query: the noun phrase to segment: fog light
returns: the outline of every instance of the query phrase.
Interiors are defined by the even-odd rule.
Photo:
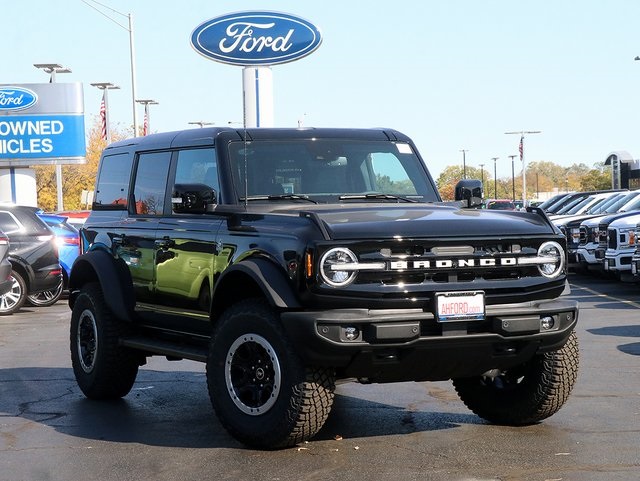
[[[554,318],[550,316],[546,316],[541,318],[541,328],[544,330],[549,330],[553,328],[555,323]]]
[[[360,333],[358,328],[349,326],[351,327],[346,327],[344,330],[344,335],[346,340],[350,341],[354,341],[355,340],[359,337]]]

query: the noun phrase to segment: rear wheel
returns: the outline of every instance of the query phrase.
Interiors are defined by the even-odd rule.
[[[460,398],[470,410],[479,416],[493,423],[507,425],[525,425],[538,422],[554,414],[564,405],[577,379],[579,360],[577,335],[573,331],[567,342],[561,349],[536,356],[525,364],[509,370],[492,372],[478,377],[454,379],[453,384]]]
[[[298,357],[280,325],[277,313],[263,300],[245,300],[229,308],[220,318],[212,339],[207,366],[207,380],[211,400],[220,422],[235,438],[249,446],[270,449],[291,446],[311,438],[323,425],[331,409],[335,389],[333,372],[327,369],[306,367]]]
[[[63,284],[62,279],[57,288],[50,290],[44,291],[37,294],[29,295],[28,294],[27,299],[28,303],[34,306],[39,307],[43,307],[50,306],[56,303],[60,298],[62,294],[63,290]]]
[[[139,365],[139,356],[132,350],[119,345],[119,338],[128,331],[128,324],[116,318],[106,305],[100,286],[96,283],[89,283],[84,286],[75,301],[71,317],[70,344],[72,364],[77,383],[86,396],[93,399],[117,399],[129,393],[135,381]]]
[[[6,293],[0,297],[0,315],[9,315],[19,310],[24,304],[27,297],[27,289],[25,281],[19,273],[15,271],[12,271],[10,277],[12,284],[11,289]]]

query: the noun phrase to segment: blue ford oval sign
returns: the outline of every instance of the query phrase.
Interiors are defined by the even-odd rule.
[[[10,86],[4,86],[0,88],[0,111],[16,111],[26,109],[36,104],[38,97],[36,93],[26,88]]]
[[[191,35],[191,44],[195,50],[207,58],[224,63],[243,66],[260,65],[272,65],[294,61],[310,54],[318,48],[322,40],[320,31],[312,24],[304,19],[287,14],[272,12],[237,12],[208,20],[197,27]]]

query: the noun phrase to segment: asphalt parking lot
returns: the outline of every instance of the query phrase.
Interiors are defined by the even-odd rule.
[[[187,361],[171,362],[155,357],[141,370],[133,391],[121,401],[108,403],[87,401],[76,386],[70,365],[68,341],[69,310],[64,300],[49,308],[25,308],[13,316],[0,317],[0,481],[55,480],[316,480],[534,480],[538,481],[581,480],[640,480],[640,284],[624,284],[597,276],[571,276],[572,295],[582,303],[578,331],[581,355],[580,375],[572,396],[561,411],[541,424],[519,428],[490,425],[466,410],[449,383],[407,383],[383,385],[342,384],[338,388],[335,404],[328,421],[315,439],[295,448],[270,452],[245,449],[225,432],[215,417],[207,395],[203,365]]]

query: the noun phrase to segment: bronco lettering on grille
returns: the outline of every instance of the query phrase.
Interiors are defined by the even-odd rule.
[[[501,258],[462,259],[419,260],[413,261],[394,261],[390,262],[390,270],[396,270],[419,269],[446,269],[470,267],[512,266],[517,265],[517,258],[513,257],[503,257]]]

